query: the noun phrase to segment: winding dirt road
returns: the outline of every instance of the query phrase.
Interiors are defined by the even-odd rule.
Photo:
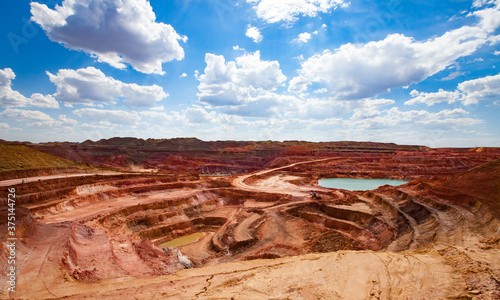
[[[102,172],[96,173],[98,172],[94,172],[92,173],[74,173],[62,174],[42,176],[23,178],[7,180],[0,181],[0,187],[18,185],[18,184],[31,182],[38,181],[42,181],[52,179],[54,179],[72,177],[81,177],[99,175],[115,175],[124,174],[126,173],[114,172]]]
[[[302,197],[310,194],[310,189],[305,188],[294,185],[289,183],[283,178],[276,176],[271,178],[265,183],[257,185],[248,185],[245,181],[250,177],[262,175],[267,174],[272,172],[289,168],[299,165],[318,162],[322,161],[338,159],[339,158],[325,158],[321,159],[299,162],[293,163],[288,165],[271,169],[264,170],[249,174],[243,175],[238,177],[233,180],[232,184],[239,189],[254,192],[264,192],[271,193],[288,194],[294,196]]]

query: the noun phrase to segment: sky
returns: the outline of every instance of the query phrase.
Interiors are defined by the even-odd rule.
[[[114,137],[160,138],[195,137],[204,140],[250,140],[367,141],[442,147],[500,146],[500,0],[403,0],[373,1],[361,0],[44,0],[1,2],[0,29],[0,140],[38,142],[61,141],[79,142]]]

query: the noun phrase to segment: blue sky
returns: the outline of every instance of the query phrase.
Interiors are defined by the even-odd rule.
[[[389,142],[437,147],[454,146],[500,146],[500,0],[451,1],[277,0],[150,0],[37,0],[33,1],[3,1],[0,33],[0,139],[36,142],[95,140],[117,136],[149,138],[196,137],[205,140],[280,140],[338,141],[343,140]]]

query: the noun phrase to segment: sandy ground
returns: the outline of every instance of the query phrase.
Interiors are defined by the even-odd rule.
[[[443,257],[436,253],[416,254],[405,254],[362,252],[337,252],[325,254],[311,254],[302,256],[269,260],[259,260],[238,262],[181,271],[171,275],[147,279],[116,280],[87,285],[83,288],[74,283],[66,282],[47,289],[43,286],[29,288],[32,293],[25,293],[20,289],[19,297],[32,299],[55,298],[86,299],[92,298],[107,299],[443,299],[459,296],[459,291],[465,288],[453,268],[447,265]]]

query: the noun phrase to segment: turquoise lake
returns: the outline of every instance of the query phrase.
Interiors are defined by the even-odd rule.
[[[408,182],[404,180],[388,179],[366,179],[344,178],[327,178],[318,180],[318,184],[323,187],[330,188],[335,188],[348,190],[353,191],[359,190],[363,191],[368,190],[372,190],[384,185],[388,185],[395,186],[404,184]]]

